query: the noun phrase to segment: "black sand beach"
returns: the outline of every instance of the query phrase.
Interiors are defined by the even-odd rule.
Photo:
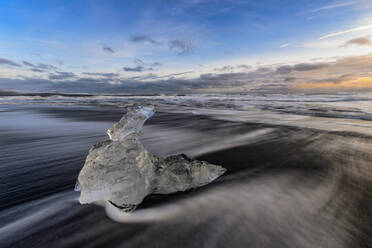
[[[227,173],[210,185],[184,193],[178,193],[166,196],[158,195],[149,196],[131,218],[118,223],[109,219],[104,208],[97,205],[80,205],[77,199],[79,194],[73,191],[76,178],[91,145],[105,138],[105,130],[121,117],[123,110],[118,108],[52,107],[34,106],[14,109],[10,106],[0,112],[3,121],[0,130],[0,165],[1,171],[0,186],[0,247],[372,247],[372,168],[371,136],[356,133],[334,132],[289,126],[217,120],[207,116],[167,112],[161,108],[156,115],[146,123],[141,138],[144,145],[154,154],[162,156],[181,153],[223,166],[228,169]],[[17,123],[17,117],[23,114],[23,123]]]

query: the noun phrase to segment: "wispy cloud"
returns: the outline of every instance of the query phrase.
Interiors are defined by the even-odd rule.
[[[104,45],[103,47],[103,51],[110,53],[115,53],[115,52],[111,47]]]
[[[172,41],[171,41],[169,46],[171,50],[175,50],[180,55],[184,55],[192,53],[195,47],[191,41],[181,40],[174,40]]]
[[[4,58],[0,58],[0,65],[7,65],[11,66],[20,67],[20,65],[10,60]]]
[[[161,76],[158,76],[158,78],[170,78],[178,76],[187,74],[194,73],[194,71],[185,71],[187,72],[175,73],[169,74]]]
[[[145,65],[145,62],[143,60],[139,59],[135,59],[133,62],[138,65],[143,66]]]
[[[319,40],[320,40],[337,36],[342,35],[353,32],[360,31],[372,28],[372,24],[368,24],[366,25],[365,25],[349,29],[341,31],[328,34],[325,35],[320,37]]]
[[[252,66],[248,65],[241,64],[243,65],[233,66],[229,65],[223,66],[219,68],[215,68],[214,71],[222,72],[225,73],[232,73],[237,70],[240,71],[246,71],[252,69]]]
[[[64,64],[62,60],[60,60],[58,59],[54,61],[60,66],[62,66]]]
[[[332,3],[334,4],[327,5],[317,8],[306,11],[308,13],[314,13],[326,10],[335,9],[344,7],[353,5],[357,3],[356,1],[346,1],[348,2],[344,2]]]
[[[289,43],[285,43],[285,44],[280,45],[280,48],[284,48],[289,46]]]
[[[37,65],[37,69],[38,68],[42,70],[55,70],[58,68],[54,66],[54,65],[42,63],[38,63]]]
[[[237,66],[238,69],[248,70],[252,69],[252,66],[248,65],[243,65],[245,64]]]
[[[162,66],[163,64],[159,62],[154,62],[150,65],[153,66]]]
[[[361,37],[353,39],[352,39],[346,42],[345,43],[345,44],[340,47],[346,47],[352,45],[357,45],[361,46],[372,45],[372,41],[367,37]]]
[[[23,60],[22,62],[25,66],[36,67],[35,65],[29,62]]]
[[[227,66],[224,66],[220,68],[215,68],[214,71],[225,72],[232,72],[234,71],[234,67],[230,65],[225,65]]]
[[[32,68],[29,70],[33,72],[42,73],[46,71],[36,68]]]
[[[94,72],[96,73],[90,72],[82,72],[82,74],[91,76],[106,77],[110,78],[112,77],[116,77],[120,75],[119,73],[98,73]]]
[[[64,80],[76,77],[76,75],[74,73],[70,72],[56,72],[55,74],[51,74],[47,77],[51,80]]]
[[[290,43],[285,43],[283,44],[282,45],[281,43],[280,48],[284,48],[290,45],[288,44]]]
[[[147,68],[143,66],[139,65],[135,67],[123,67],[123,70],[127,72],[138,72],[151,71],[154,69],[152,68]]]
[[[293,71],[301,71],[299,72],[314,70],[321,69],[328,66],[328,64],[324,63],[311,64],[309,63],[301,63],[293,66],[289,66],[287,65],[278,67],[276,71],[282,74],[287,74]]]
[[[187,74],[194,73],[194,71],[185,71],[187,72],[175,73],[163,75],[157,75],[152,73],[146,74],[148,75],[138,76],[129,78],[127,79],[134,80],[152,80],[167,79],[174,78],[183,75]]]
[[[155,67],[162,66],[163,64],[159,62],[146,62],[141,59],[136,59],[132,62],[135,64],[139,66],[145,67],[146,66],[151,67]]]
[[[52,70],[57,70],[58,68],[53,65],[50,64],[40,63],[35,64],[24,60],[21,62],[26,66],[31,68],[30,70],[34,72],[42,72]]]
[[[158,44],[158,42],[152,38],[146,35],[139,35],[131,37],[130,41],[134,43],[145,43]]]

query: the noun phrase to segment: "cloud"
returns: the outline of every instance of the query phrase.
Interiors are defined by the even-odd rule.
[[[184,55],[192,53],[195,47],[191,41],[181,40],[174,40],[170,42],[169,46],[171,50],[175,50],[179,55]]]
[[[133,67],[123,67],[123,70],[127,72],[138,72],[151,71],[154,69],[152,68],[147,68],[143,66],[137,65],[139,66]]]
[[[58,69],[58,68],[50,64],[40,63],[38,63],[37,66],[38,69],[45,70],[54,70]]]
[[[284,82],[292,82],[296,80],[296,78],[294,77],[286,77],[285,79],[284,77]]]
[[[353,74],[344,74],[344,75],[332,77],[324,79],[320,79],[315,83],[322,82],[327,82],[335,84],[338,84],[343,81],[352,79],[353,78]]]
[[[86,72],[82,72],[82,74],[92,76],[106,77],[108,78],[117,77],[121,74],[117,73],[98,73]]]
[[[115,53],[115,52],[111,47],[104,45],[103,47],[103,51],[107,52],[108,53]]]
[[[335,9],[344,7],[356,4],[358,2],[354,1],[349,1],[347,2],[341,2],[328,5],[327,5],[317,8],[306,11],[308,13],[314,13],[322,11],[327,10]]]
[[[219,68],[215,68],[214,71],[223,72],[229,72],[231,73],[235,71],[233,70],[244,70],[246,71],[252,69],[252,66],[248,65],[246,65],[242,64],[242,65],[235,66],[227,65]]]
[[[135,59],[133,62],[138,65],[142,66],[146,64],[145,63],[143,60],[139,59]]]
[[[63,80],[76,77],[76,75],[74,73],[70,72],[56,72],[55,74],[51,74],[47,77],[51,80]]]
[[[29,62],[23,60],[22,62],[25,66],[36,67],[35,65]]]
[[[176,73],[168,74],[160,76],[153,74],[152,73],[152,78],[150,79],[157,79],[172,78],[183,75],[192,73],[195,71],[185,71],[187,72]]]
[[[64,64],[62,60],[58,60],[58,59],[54,61],[60,66]]]
[[[150,65],[153,66],[162,66],[163,64],[159,62],[154,62]]]
[[[50,70],[57,70],[58,68],[50,64],[40,63],[36,64],[30,63],[32,62],[24,61],[23,59],[22,63],[26,66],[31,67],[31,69],[30,70],[34,72],[42,72]]]
[[[147,73],[149,74],[139,76],[133,77],[128,78],[128,80],[151,80],[158,79],[159,77],[159,76],[153,73]]]
[[[346,47],[350,45],[357,45],[361,46],[368,45],[372,45],[372,41],[367,37],[362,37],[358,38],[352,39],[346,42],[345,43],[345,44],[340,47]]]
[[[146,43],[157,44],[159,43],[152,38],[146,35],[138,35],[136,36],[131,37],[130,41],[134,43]]]
[[[289,46],[289,43],[285,43],[285,44],[280,45],[280,48],[284,48]]]
[[[0,65],[7,65],[16,67],[20,67],[20,65],[10,60],[4,58],[0,58]]]
[[[33,68],[29,69],[33,72],[35,72],[42,73],[46,71],[42,70],[41,70],[37,68]]]
[[[239,69],[248,70],[252,69],[252,66],[248,65],[238,65],[237,68]]]
[[[281,66],[276,69],[280,74],[287,74],[292,72],[293,71],[307,71],[320,69],[328,66],[327,64],[323,63],[309,64],[311,63],[301,63],[291,66],[287,65]]]
[[[189,74],[195,72],[193,71],[187,71],[185,72],[175,73],[163,75],[158,75],[153,73],[149,73],[146,75],[139,76],[128,78],[130,80],[151,80],[168,79],[175,78],[179,76]]]
[[[232,72],[234,71],[234,67],[230,65],[226,65],[228,66],[222,66],[224,67],[214,69],[214,71],[225,72]]]
[[[48,87],[49,89],[53,84],[53,82],[49,80],[45,79],[35,78],[30,78],[24,77],[20,79],[1,78],[0,76],[0,84],[2,89],[6,89],[11,90],[35,92],[35,91],[39,92],[44,91],[48,91]]]
[[[133,62],[139,66],[154,66],[152,67],[162,66],[162,63],[159,62],[147,63],[140,59],[135,59]]]
[[[136,59],[132,62],[138,66],[132,67],[123,67],[123,70],[127,72],[137,72],[152,71],[155,69],[151,67],[157,66],[161,66],[162,64],[158,62],[150,63],[146,63],[142,60],[140,59]]]
[[[372,28],[372,24],[367,24],[369,25],[365,25],[349,29],[333,33],[327,34],[323,36],[320,37],[319,40],[325,39],[341,35],[353,32],[360,31]]]

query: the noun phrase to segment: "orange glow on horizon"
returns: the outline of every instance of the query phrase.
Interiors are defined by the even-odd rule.
[[[368,88],[372,88],[372,77],[362,77],[358,78],[349,80],[345,80],[340,82],[334,83],[336,82],[327,82],[311,83],[305,82],[296,84],[295,88],[306,90],[317,89],[327,88],[331,88],[338,89],[338,88],[343,89],[341,88],[348,89],[353,89]]]

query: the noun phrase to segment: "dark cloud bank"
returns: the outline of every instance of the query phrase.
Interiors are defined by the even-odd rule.
[[[350,80],[362,77],[371,77],[372,65],[372,54],[368,55],[343,58],[333,62],[321,63],[301,63],[292,65],[270,66],[261,67],[249,70],[241,70],[238,72],[224,72],[224,67],[221,73],[215,73],[203,74],[195,78],[181,78],[182,76],[193,72],[191,71],[160,76],[152,73],[135,77],[121,78],[117,73],[95,73],[85,72],[81,74],[87,77],[79,77],[73,73],[67,72],[56,72],[49,74],[49,79],[24,78],[16,79],[0,78],[0,85],[3,90],[39,91],[53,91],[69,93],[112,93],[135,94],[174,93],[223,92],[230,92],[241,93],[248,92],[281,93],[292,92],[296,90],[296,84],[301,83],[315,84],[327,82],[336,85],[345,80]],[[128,71],[142,72],[145,70],[141,66],[133,67],[129,67],[123,70]],[[232,67],[227,67],[228,71],[237,69],[242,66]],[[244,66],[243,69],[248,69],[250,66]],[[365,90],[372,90],[370,87]]]

